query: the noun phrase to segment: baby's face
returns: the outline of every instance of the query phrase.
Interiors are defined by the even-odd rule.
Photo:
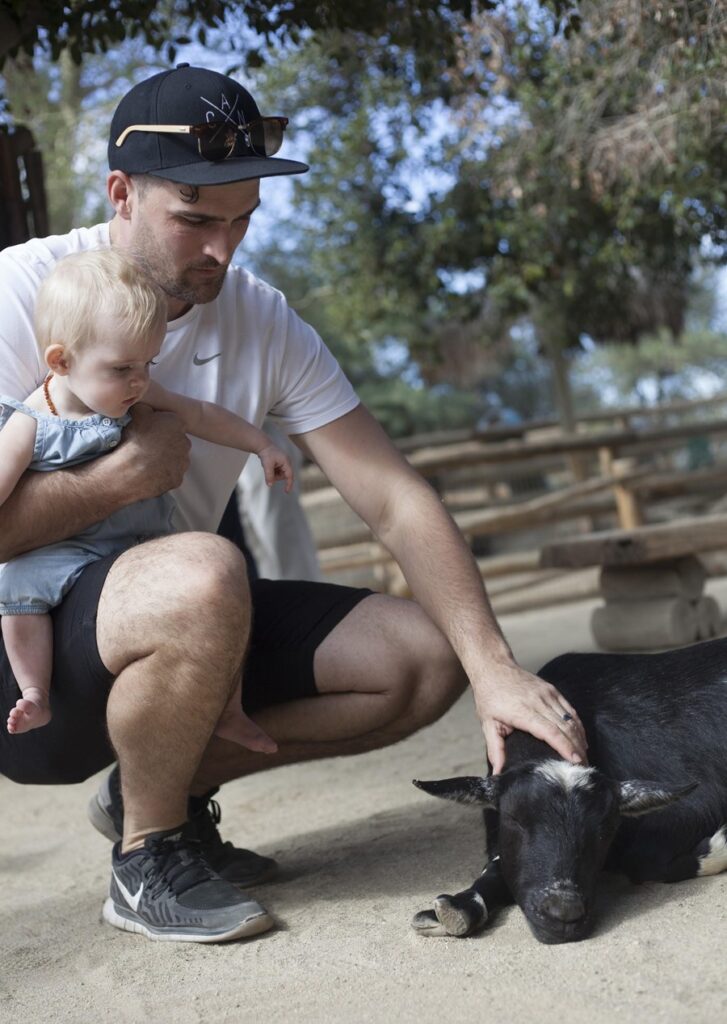
[[[118,325],[109,319],[100,333],[98,343],[88,347],[72,356],[65,380],[66,386],[87,410],[113,418],[120,418],[137,402],[142,398],[148,387],[150,367],[160,350],[166,328],[165,324],[150,337],[128,339]]]

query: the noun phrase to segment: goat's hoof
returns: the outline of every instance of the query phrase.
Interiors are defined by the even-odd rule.
[[[428,937],[434,937],[445,936],[448,934],[446,930],[439,922],[433,910],[426,910],[416,913],[411,922],[411,926],[418,934]]]
[[[445,930],[448,935],[460,937],[470,934],[480,929],[487,922],[487,911],[483,900],[479,896],[460,894],[453,896],[444,894],[435,899],[434,904],[436,918]]]

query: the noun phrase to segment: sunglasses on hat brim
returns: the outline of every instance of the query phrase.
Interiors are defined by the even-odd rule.
[[[243,148],[260,157],[271,157],[282,147],[283,136],[288,123],[288,118],[279,116],[261,118],[239,126],[229,122],[212,122],[195,125],[133,125],[128,127],[120,134],[115,143],[116,147],[121,147],[132,132],[150,132],[170,134],[188,134],[196,138],[198,151],[202,158],[212,161],[221,161],[239,153],[240,141]]]

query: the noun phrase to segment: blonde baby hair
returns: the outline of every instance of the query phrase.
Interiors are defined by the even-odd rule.
[[[103,325],[112,319],[130,340],[146,341],[152,332],[166,322],[167,312],[166,298],[162,290],[143,273],[129,257],[114,249],[99,249],[71,254],[60,260],[41,284],[36,301],[35,316],[36,337],[42,355],[50,345],[61,344],[70,352],[79,351],[97,342],[103,344]]]

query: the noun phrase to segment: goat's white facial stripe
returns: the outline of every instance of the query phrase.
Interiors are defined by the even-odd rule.
[[[542,891],[549,894],[555,894],[575,892],[577,887],[574,881],[566,878],[557,879],[547,885]]]
[[[711,837],[709,847],[709,852],[699,859],[698,876],[712,875],[717,874],[727,869],[727,826],[723,826]]]
[[[592,785],[593,768],[557,760],[548,760],[537,766],[535,771],[554,784],[562,787],[567,793],[577,788],[589,789]]]

